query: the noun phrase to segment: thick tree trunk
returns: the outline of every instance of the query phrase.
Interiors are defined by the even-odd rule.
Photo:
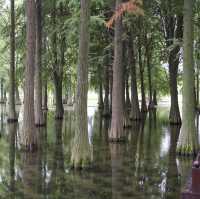
[[[22,137],[21,143],[23,147],[29,151],[33,151],[36,147],[37,145],[37,141],[35,125],[34,110],[34,78],[35,56],[35,49],[36,39],[35,20],[36,6],[34,0],[27,0],[26,4],[27,20],[27,49],[26,62],[25,75],[24,96],[24,109],[23,122]]]
[[[170,53],[169,60],[169,67],[170,85],[171,103],[169,119],[171,124],[181,124],[181,120],[179,108],[178,102],[178,98],[177,81],[177,77],[179,61],[179,55],[177,58],[178,53],[180,49],[177,45]]]
[[[131,99],[132,103],[131,110],[131,119],[134,120],[140,120],[141,118],[139,103],[138,96],[137,82],[136,71],[136,64],[134,51],[133,42],[133,38],[131,37],[129,38],[128,53],[128,58],[129,62],[128,64],[131,70]]]
[[[15,1],[13,0],[11,0],[11,24],[10,41],[10,70],[9,74],[10,78],[9,83],[10,87],[9,88],[9,109],[8,118],[8,122],[17,122],[15,106]]]
[[[114,48],[114,53],[113,74],[113,79],[112,100],[112,113],[111,128],[109,133],[109,137],[110,141],[119,141],[124,140],[123,121],[123,86],[122,88],[123,81],[122,72],[123,74],[122,54],[123,45],[122,44],[122,18],[118,17],[115,23],[115,27]],[[122,0],[116,0],[116,10],[118,7],[122,2]]]
[[[41,76],[42,70],[42,21],[42,4],[41,0],[36,0],[36,53],[35,72],[35,122],[36,126],[43,126],[44,124],[43,114],[42,109],[42,80]]]
[[[194,15],[193,11],[194,7],[194,0],[184,0],[184,43],[183,66],[183,94],[182,117],[183,117],[181,133],[179,137],[178,145],[178,149],[177,149],[180,155],[192,155],[197,153],[199,148],[198,143],[198,135],[197,130],[195,124],[195,109],[194,98],[195,98],[194,94],[195,76],[194,71],[193,50],[193,46],[194,34],[193,30],[194,30],[193,26],[194,20]]]
[[[77,83],[77,87],[76,104],[75,109],[76,121],[75,136],[72,151],[71,162],[73,167],[76,168],[81,168],[88,167],[90,164],[92,160],[92,156],[88,135],[88,129],[87,106],[88,84],[88,65],[89,43],[89,29],[90,7],[90,0],[81,0],[81,5],[80,28],[79,51],[79,61],[77,75],[78,78]]]

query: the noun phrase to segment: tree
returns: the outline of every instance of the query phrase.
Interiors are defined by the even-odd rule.
[[[180,46],[178,42],[181,41],[183,34],[183,24],[182,9],[182,5],[177,4],[173,1],[167,0],[168,1],[163,1],[163,12],[161,17],[163,24],[163,31],[166,43],[166,47],[168,48],[169,52],[168,60],[169,68],[169,83],[171,99],[171,104],[170,109],[169,120],[171,124],[180,124],[181,120],[178,102],[178,94],[177,83],[178,67],[180,60],[179,52],[180,50]],[[176,13],[173,13],[175,9]]]
[[[77,89],[75,109],[76,124],[75,135],[72,152],[71,161],[73,167],[76,168],[83,168],[88,167],[91,162],[91,151],[88,136],[88,128],[87,109],[87,105],[88,83],[88,62],[89,40],[89,30],[90,8],[90,0],[81,0],[81,4],[80,27],[79,50],[79,60],[77,72]]]
[[[36,34],[35,17],[36,9],[35,0],[27,0],[26,4],[27,22],[27,35],[26,40],[27,46],[26,61],[25,74],[24,95],[24,109],[23,120],[22,139],[21,144],[22,144],[24,148],[30,151],[34,150],[37,145],[36,132],[35,126],[34,107],[34,76],[35,58],[35,54]]]
[[[42,80],[41,76],[42,68],[42,4],[41,0],[36,0],[36,51],[35,60],[36,58],[35,65],[35,122],[36,126],[43,126],[44,124],[43,114],[42,109]]]
[[[122,52],[122,16],[120,16],[116,19],[115,26],[114,47],[114,53],[113,74],[113,79],[112,100],[112,113],[111,128],[109,134],[109,139],[112,141],[119,141],[124,138],[123,129],[123,92],[122,87],[123,77]],[[116,0],[116,10],[118,7],[122,2],[121,0]]]
[[[9,95],[9,111],[8,122],[16,122],[17,120],[16,116],[15,103],[15,1],[13,0],[11,0],[11,23],[10,40],[10,75],[9,73],[10,78]]]
[[[195,80],[194,67],[193,52],[194,26],[194,20],[194,11],[193,13],[194,5],[195,0],[184,0],[184,43],[183,66],[183,98],[182,113],[183,117],[182,122],[182,127],[178,142],[178,149],[177,149],[180,155],[192,155],[197,153],[198,147],[198,143],[197,130],[195,126],[195,103],[194,105],[195,100],[194,91]]]

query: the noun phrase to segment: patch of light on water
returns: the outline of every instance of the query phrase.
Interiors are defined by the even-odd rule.
[[[168,153],[170,145],[170,136],[168,132],[168,129],[167,128],[163,128],[163,137],[161,139],[161,149],[160,156],[162,157],[166,155]]]

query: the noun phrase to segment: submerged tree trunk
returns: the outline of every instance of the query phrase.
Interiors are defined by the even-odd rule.
[[[34,109],[34,78],[35,56],[35,52],[36,36],[35,21],[35,17],[36,9],[35,0],[29,0],[26,2],[27,22],[27,47],[26,62],[25,75],[24,96],[24,110],[23,121],[23,125],[22,134],[23,132],[21,143],[23,147],[29,151],[33,151],[34,149],[37,145],[36,132],[35,126]]]
[[[192,155],[197,153],[199,148],[198,145],[198,135],[197,130],[195,124],[195,109],[194,98],[195,98],[194,94],[195,76],[194,71],[193,48],[194,34],[193,30],[194,22],[194,11],[193,13],[194,5],[194,0],[184,0],[184,43],[183,66],[183,102],[182,113],[183,117],[181,133],[179,137],[178,145],[178,149],[177,149],[180,155]]]
[[[10,76],[9,85],[9,109],[8,118],[8,122],[16,122],[17,120],[15,106],[15,1],[13,0],[11,0],[11,23],[10,40],[10,67],[9,78]]]
[[[36,126],[43,126],[44,124],[43,114],[42,109],[42,80],[41,76],[42,70],[42,21],[42,4],[41,0],[36,0],[36,50],[35,73],[35,122]]]
[[[149,94],[149,102],[148,109],[150,109],[154,108],[153,98],[153,94],[152,89],[153,91],[152,84],[152,76],[151,61],[151,56],[150,51],[149,47],[150,49],[150,44],[148,44],[146,48],[148,49],[146,49],[147,53],[146,51],[147,57],[147,62],[148,78]]]
[[[128,64],[131,70],[131,99],[132,103],[131,110],[131,119],[135,121],[136,120],[140,120],[141,118],[139,103],[138,96],[137,82],[136,71],[136,64],[134,51],[133,40],[132,35],[129,39],[128,52],[128,56],[129,62]]]
[[[103,99],[103,92],[102,79],[101,79],[99,83],[99,98],[98,103],[100,111],[101,109],[102,111],[104,106]]]
[[[144,66],[142,62],[142,51],[141,42],[140,40],[138,49],[139,63],[140,74],[141,90],[141,111],[142,113],[147,112],[146,98],[145,93],[144,78]]]
[[[54,29],[54,32],[52,36],[52,40],[53,56],[54,61],[53,62],[53,75],[54,83],[55,95],[56,105],[55,118],[58,119],[63,119],[64,109],[62,99],[62,90],[63,72],[64,63],[65,43],[65,37],[63,34],[61,35],[60,48],[60,53],[61,60],[59,65],[57,51],[58,51],[57,46],[57,41],[58,41],[57,37],[57,33]],[[56,27],[57,20],[56,19],[56,0],[53,1],[54,5],[52,13],[52,22],[54,27]],[[61,14],[63,12],[62,3],[60,5],[60,10]]]
[[[103,115],[106,117],[110,115],[109,106],[109,69],[108,62],[104,63],[106,64],[104,68],[104,89],[105,93],[104,98],[104,108]]]
[[[178,98],[177,81],[177,77],[179,61],[179,56],[177,59],[177,55],[178,53],[180,48],[178,47],[174,48],[170,53],[169,62],[169,69],[170,81],[170,85],[171,103],[169,119],[171,124],[179,124],[181,123],[180,110],[179,112]]]
[[[88,167],[90,164],[92,160],[92,155],[88,137],[88,129],[87,106],[88,84],[88,65],[89,43],[89,30],[90,8],[90,0],[81,0],[81,5],[80,28],[79,51],[79,61],[77,75],[78,78],[77,83],[77,87],[76,104],[75,108],[76,122],[75,136],[72,150],[71,163],[74,168],[81,168]]]
[[[110,141],[120,141],[124,139],[123,124],[123,89],[122,85],[123,81],[122,72],[123,74],[122,54],[122,48],[123,50],[122,41],[122,18],[118,17],[115,23],[115,27],[114,48],[114,53],[113,74],[113,79],[112,100],[112,113],[111,128],[109,132],[109,137]],[[122,2],[122,0],[116,0],[116,10],[118,7]]]

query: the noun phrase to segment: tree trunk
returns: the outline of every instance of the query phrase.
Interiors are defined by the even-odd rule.
[[[129,112],[131,108],[131,104],[129,92],[129,74],[130,70],[128,69],[127,68],[126,77],[126,84],[125,88],[126,92],[126,103],[125,101],[126,106],[125,104],[127,111],[128,109],[128,113]]]
[[[90,8],[90,0],[81,0],[80,24],[80,28],[79,51],[79,61],[77,75],[78,78],[77,83],[77,90],[75,110],[76,120],[75,136],[72,151],[71,162],[73,167],[76,168],[81,168],[88,167],[90,164],[92,160],[92,156],[88,135],[88,129],[87,106],[88,84],[88,65],[89,43],[89,30]]]
[[[61,37],[61,47],[60,45],[61,59],[60,66],[59,66],[57,54],[57,33],[54,29],[54,32],[52,36],[52,44],[54,61],[53,72],[54,82],[55,94],[56,104],[55,119],[63,119],[64,110],[63,106],[62,97],[62,89],[63,71],[64,60],[65,46],[65,37],[63,34]],[[54,5],[52,13],[52,22],[54,27],[56,27],[56,1],[54,0]],[[62,2],[61,4],[60,10],[62,14]]]
[[[135,121],[136,120],[140,120],[141,118],[139,105],[138,94],[137,84],[136,69],[135,55],[134,54],[133,40],[132,35],[129,39],[128,52],[128,64],[131,70],[131,99],[132,103],[131,110],[131,119]]]
[[[98,106],[99,110],[103,110],[104,105],[103,102],[103,92],[102,79],[99,81],[99,98],[98,102],[99,108]]]
[[[48,110],[48,85],[46,84],[48,84],[47,80],[45,80],[43,86],[44,91],[43,92],[43,110],[46,111]]]
[[[16,122],[18,121],[16,116],[15,103],[15,1],[13,0],[11,0],[11,24],[10,41],[10,70],[9,74],[10,78],[9,83],[9,107],[8,122]]]
[[[184,0],[184,43],[183,66],[183,93],[182,118],[183,116],[181,135],[180,133],[178,144],[178,149],[177,149],[180,155],[192,155],[197,153],[199,148],[198,145],[198,135],[197,130],[195,124],[195,110],[194,97],[195,99],[194,92],[195,78],[194,69],[193,50],[194,34],[193,29],[194,31],[194,23],[193,25],[194,17],[194,0]]]
[[[3,78],[1,78],[1,99],[0,103],[3,104],[5,103],[4,92],[4,86],[3,82],[4,82]]]
[[[156,90],[154,90],[153,95],[153,102],[154,106],[157,106],[158,105],[157,100],[157,94]]]
[[[114,46],[114,53],[113,74],[113,79],[112,100],[112,113],[111,128],[109,132],[109,137],[110,141],[120,141],[124,139],[123,124],[123,89],[122,85],[123,81],[123,74],[122,51],[123,48],[122,43],[122,17],[118,17],[115,23],[115,27]],[[122,2],[122,0],[116,0],[116,10],[118,7]]]
[[[104,68],[104,89],[105,93],[104,98],[104,107],[103,116],[107,117],[107,115],[108,117],[110,112],[109,109],[109,69],[108,62],[106,62],[106,64]]]
[[[15,95],[16,100],[15,103],[17,105],[21,105],[22,104],[21,101],[19,93],[19,89],[17,84],[16,86],[16,90]]]
[[[148,74],[148,78],[149,94],[149,102],[148,109],[150,109],[154,108],[152,89],[152,73],[150,56],[150,52],[149,45],[148,45],[146,50],[147,52],[147,64]]]
[[[55,119],[63,119],[64,110],[62,100],[62,82],[56,74],[54,74],[54,79],[55,95],[56,108],[55,113]]]
[[[169,67],[170,85],[171,103],[169,119],[171,124],[181,124],[181,120],[179,108],[178,102],[178,98],[177,81],[177,77],[179,61],[179,56],[177,59],[177,55],[180,49],[181,48],[177,47],[175,49],[170,52],[169,61]]]
[[[35,49],[36,39],[35,20],[36,6],[34,0],[29,0],[26,2],[27,22],[27,47],[26,62],[25,75],[24,96],[24,109],[23,122],[22,137],[21,143],[23,147],[29,151],[33,151],[36,147],[37,145],[37,141],[35,125],[34,110],[34,78],[35,56]]]
[[[141,90],[141,112],[143,113],[147,112],[146,98],[145,93],[144,78],[144,66],[142,62],[142,51],[141,42],[140,40],[138,49],[139,63],[140,74]]]
[[[35,76],[35,122],[36,126],[43,126],[44,124],[43,114],[42,109],[42,80],[41,76],[42,70],[42,21],[42,4],[41,0],[36,0],[36,51]]]

